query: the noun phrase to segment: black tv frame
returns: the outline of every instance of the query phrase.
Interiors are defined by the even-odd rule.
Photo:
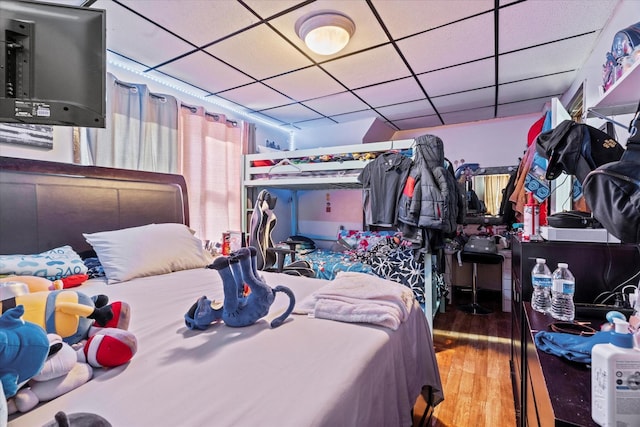
[[[106,10],[26,0],[0,0],[0,85],[0,123],[15,123],[105,128],[106,108]]]

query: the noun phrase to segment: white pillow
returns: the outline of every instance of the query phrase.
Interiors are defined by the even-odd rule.
[[[104,270],[107,280],[111,284],[130,280],[134,278],[168,273],[181,270],[206,267],[211,261],[211,255],[204,250],[202,242],[192,234],[189,228],[183,224],[171,223],[154,224],[111,231],[83,234],[88,243],[93,247]]]

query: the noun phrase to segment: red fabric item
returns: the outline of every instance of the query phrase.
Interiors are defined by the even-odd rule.
[[[253,167],[266,166],[270,166],[274,165],[274,162],[270,160],[257,160],[253,161]]]
[[[536,139],[537,137],[542,131],[545,120],[545,115],[544,115],[532,125],[528,132],[527,145],[527,147],[531,145]]]
[[[66,289],[75,287],[79,286],[83,283],[89,279],[89,276],[85,274],[78,274],[74,275],[71,275],[61,279],[63,283],[63,288]]]
[[[408,197],[412,198],[415,190],[415,180],[413,177],[409,176],[410,177],[407,177],[403,191],[403,194]]]

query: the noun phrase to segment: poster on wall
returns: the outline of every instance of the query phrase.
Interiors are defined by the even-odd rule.
[[[26,124],[0,123],[0,142],[34,147],[46,149],[53,149],[53,126],[32,124]]]

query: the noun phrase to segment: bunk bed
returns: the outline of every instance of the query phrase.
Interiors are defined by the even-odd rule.
[[[409,139],[374,143],[347,145],[289,151],[271,151],[245,155],[243,165],[243,212],[249,212],[248,201],[253,190],[270,189],[288,190],[291,194],[291,235],[298,235],[298,201],[297,192],[307,190],[350,189],[362,189],[362,185],[358,180],[358,176],[368,163],[381,154],[391,150],[397,150],[410,156],[415,140]],[[430,326],[437,311],[444,309],[442,293],[432,285],[432,277],[433,255],[426,254],[423,261],[424,267],[424,311]],[[323,257],[337,257],[339,262],[347,262],[344,256],[324,252]],[[351,267],[366,271],[368,267],[344,265],[333,270],[347,269]],[[243,229],[248,229],[245,221]],[[243,220],[246,221],[247,215],[243,215]]]

